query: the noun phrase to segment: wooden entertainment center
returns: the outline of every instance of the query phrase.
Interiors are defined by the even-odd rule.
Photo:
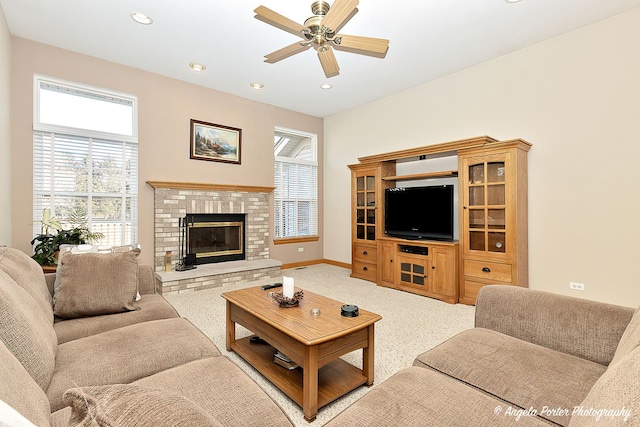
[[[488,283],[528,287],[527,194],[527,154],[532,145],[521,139],[501,141],[485,136],[358,158],[359,164],[349,165],[352,173],[352,276],[375,282],[379,285],[415,293],[439,299],[449,303],[475,304],[478,291]],[[385,236],[385,217],[384,194],[386,189],[395,187],[398,182],[426,180],[436,186],[439,179],[457,177],[458,195],[458,241],[411,240]],[[458,170],[454,170],[396,175],[397,162],[423,162],[457,155]]]

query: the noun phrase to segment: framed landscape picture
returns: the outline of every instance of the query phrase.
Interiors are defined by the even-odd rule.
[[[193,159],[223,162],[237,164],[241,164],[241,129],[191,119],[190,144],[190,158]]]

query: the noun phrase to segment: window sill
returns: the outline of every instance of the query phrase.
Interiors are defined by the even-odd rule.
[[[295,243],[310,242],[314,242],[319,240],[319,236],[304,236],[300,237],[284,238],[274,239],[274,245],[286,244]]]

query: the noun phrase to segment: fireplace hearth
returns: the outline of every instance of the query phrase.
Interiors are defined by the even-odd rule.
[[[187,214],[183,223],[185,228],[184,233],[184,253],[194,255],[197,265],[245,259],[245,214],[226,214]]]

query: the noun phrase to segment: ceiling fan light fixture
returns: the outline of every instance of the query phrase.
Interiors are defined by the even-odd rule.
[[[203,65],[198,63],[193,62],[189,64],[189,66],[193,71],[197,72],[201,72],[205,70],[206,70],[206,66]]]
[[[250,87],[251,87],[256,90],[259,90],[264,88],[264,84],[256,82],[252,83],[250,83]]]
[[[140,12],[131,12],[130,17],[136,22],[143,25],[149,25],[153,23],[153,19],[145,14]]]

